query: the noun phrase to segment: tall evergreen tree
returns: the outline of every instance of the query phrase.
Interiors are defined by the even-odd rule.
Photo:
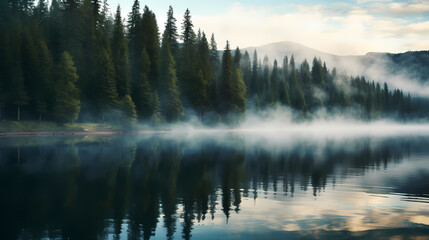
[[[97,104],[98,110],[102,116],[102,121],[104,122],[105,113],[109,110],[117,106],[118,100],[118,95],[115,82],[115,77],[114,66],[110,57],[106,50],[97,58],[98,66],[96,71],[96,75],[99,82],[97,84],[98,88],[97,93],[98,93],[97,100]]]
[[[77,121],[80,110],[80,100],[79,91],[76,86],[76,83],[78,79],[76,68],[72,59],[68,52],[64,52],[61,57],[61,60],[58,67],[56,76],[55,87],[55,95],[54,116],[57,121],[62,122],[72,122]]]
[[[235,53],[233,64],[233,87],[232,91],[233,95],[233,111],[237,113],[241,113],[245,112],[246,108],[246,86],[243,77],[243,72],[242,72],[240,63],[241,61],[241,53],[239,48],[237,46]]]
[[[284,105],[290,105],[290,94],[289,75],[289,65],[288,58],[286,55],[283,59],[282,70],[282,79],[280,82],[278,94],[279,94],[279,98],[280,102]]]
[[[290,61],[289,68],[291,73],[289,83],[291,103],[292,107],[302,111],[307,111],[307,107],[306,105],[304,93],[299,82],[299,74],[295,66],[294,56],[292,54]]]
[[[137,64],[139,58],[140,58],[144,48],[140,48],[140,44],[138,39],[139,31],[141,20],[140,7],[139,0],[135,0],[133,4],[132,9],[128,16],[127,27],[127,32],[128,46],[130,62],[131,81],[134,85],[134,83],[139,82],[137,78],[139,74],[139,67]]]
[[[213,107],[218,104],[217,103],[218,99],[218,81],[220,73],[220,61],[214,34],[211,35],[210,44],[210,65],[212,70],[212,74],[209,80],[207,93],[208,97],[209,105]]]
[[[129,64],[128,59],[128,49],[124,31],[124,27],[122,22],[120,6],[118,4],[117,10],[115,16],[113,33],[111,43],[112,59],[115,71],[115,78],[116,86],[118,93],[120,97],[130,94]]]
[[[23,69],[21,63],[21,37],[19,25],[15,32],[9,35],[9,39],[6,39],[6,42],[9,43],[9,47],[10,48],[6,49],[5,56],[7,65],[5,77],[7,89],[8,96],[8,100],[7,102],[17,107],[17,120],[20,120],[21,111],[21,107],[28,104],[30,100],[25,86],[25,82],[23,73]]]
[[[150,66],[150,71],[148,75],[150,84],[154,89],[158,89],[159,72],[160,68],[160,53],[159,36],[159,32],[156,20],[155,14],[146,6],[145,6],[142,18],[140,27],[138,28],[141,34],[141,39],[142,43],[148,54],[151,63]]]
[[[279,99],[278,91],[280,83],[280,74],[279,72],[277,60],[274,60],[272,72],[271,71],[270,84],[269,93],[271,97],[269,99],[271,103],[276,103]]]
[[[47,4],[46,0],[39,0],[38,3],[37,7],[34,10],[34,14],[39,24],[44,24],[46,19],[47,19],[49,13],[48,6],[48,2]]]
[[[180,93],[179,89],[177,85],[177,79],[175,67],[175,61],[173,56],[171,52],[171,41],[170,43],[171,35],[171,29],[168,29],[168,21],[166,27],[163,34],[161,52],[161,74],[160,89],[161,97],[163,100],[161,106],[162,114],[170,121],[179,119],[183,114],[183,108],[182,103],[180,99]]]
[[[181,48],[181,52],[179,60],[178,73],[181,88],[184,96],[187,101],[191,106],[196,107],[196,104],[200,101],[199,97],[200,90],[195,91],[196,83],[201,79],[197,78],[199,73],[198,62],[196,39],[196,35],[193,29],[193,24],[191,18],[190,11],[187,9],[185,12],[184,19],[182,25],[182,32],[181,37],[183,41],[183,47]],[[201,84],[197,86],[201,88]]]
[[[261,83],[260,82],[261,90],[262,91],[260,95],[262,102],[263,105],[270,103],[271,96],[270,87],[271,89],[270,82],[270,67],[269,60],[267,55],[265,55],[263,60],[262,67],[262,78],[260,79]]]
[[[219,92],[221,100],[221,112],[226,113],[232,110],[233,102],[232,95],[233,97],[233,91],[232,93],[233,85],[233,61],[229,44],[228,40],[226,46],[226,47],[224,52],[222,56],[222,70],[219,89]]]
[[[311,78],[313,83],[320,88],[324,89],[325,85],[324,75],[321,60],[314,57],[311,72]]]
[[[38,50],[38,66],[36,74],[37,78],[37,85],[35,89],[35,105],[36,103],[35,109],[39,116],[39,120],[42,120],[43,116],[44,115],[48,114],[51,108],[50,104],[54,102],[54,95],[52,91],[48,88],[53,85],[53,62],[52,57],[45,42],[40,39],[36,42],[36,46]]]
[[[208,97],[208,87],[210,79],[212,76],[212,68],[210,62],[210,51],[208,41],[204,32],[202,32],[201,36],[198,41],[198,60],[197,69],[199,69],[194,88],[194,90],[197,94],[196,101],[194,104],[197,110],[199,111],[200,115],[207,109],[209,104]]]
[[[252,95],[256,94],[260,94],[259,89],[260,91],[261,87],[259,79],[258,59],[258,57],[257,52],[258,51],[254,50],[252,66],[252,75],[250,87],[250,94]]]
[[[243,74],[243,78],[246,85],[246,89],[250,90],[246,92],[248,96],[250,93],[251,85],[250,87],[252,75],[252,70],[250,56],[247,50],[245,52],[241,60],[241,67]]]
[[[245,95],[246,91],[246,87],[243,79],[243,75],[240,68],[240,64],[241,56],[240,51],[237,47],[236,52],[234,59],[232,57],[228,40],[226,47],[222,57],[222,71],[220,89],[220,95],[222,99],[222,109],[224,113],[231,113],[229,112],[239,113],[244,112],[246,109]]]
[[[139,120],[147,120],[151,118],[154,113],[154,94],[152,89],[150,85],[148,76],[150,69],[150,61],[149,56],[146,50],[147,49],[143,49],[137,62],[136,65],[138,71],[136,74],[136,79],[132,85],[132,98],[134,101],[136,106],[137,114]]]
[[[167,35],[168,40],[170,44],[171,52],[174,58],[178,58],[177,57],[179,46],[178,40],[179,36],[177,32],[176,20],[174,17],[174,12],[172,6],[169,6],[169,9],[167,13],[167,21],[165,27],[165,31]]]
[[[308,63],[306,59],[305,59],[301,65],[300,70],[300,83],[305,96],[306,103],[309,109],[313,107],[318,106],[320,105],[318,100],[314,98],[314,90],[312,86],[312,84],[309,64]]]
[[[163,98],[162,107],[162,112],[165,117],[170,121],[178,120],[179,118],[183,116],[183,107],[180,98],[179,99],[180,94],[179,90],[177,86],[177,80],[175,68],[175,62],[168,45],[167,44],[166,55],[166,63],[167,68],[165,74],[166,74],[165,79],[167,90],[164,94]]]

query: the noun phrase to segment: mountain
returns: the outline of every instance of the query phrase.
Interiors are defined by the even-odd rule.
[[[429,51],[417,51],[393,54],[394,53],[368,53],[364,55],[343,56],[327,53],[297,43],[285,41],[287,42],[278,42],[256,47],[243,48],[241,52],[248,51],[252,59],[255,49],[258,54],[258,58],[263,59],[266,54],[272,64],[275,58],[281,66],[284,57],[288,56],[289,61],[292,54],[294,55],[295,61],[298,67],[306,58],[311,67],[313,57],[321,58],[327,65],[328,69],[336,67],[338,72],[342,72],[349,75],[358,76],[356,75],[364,76],[369,80],[382,83],[386,82],[391,86],[421,96],[429,96]]]

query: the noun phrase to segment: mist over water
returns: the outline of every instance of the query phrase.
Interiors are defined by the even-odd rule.
[[[429,134],[429,123],[424,120],[407,121],[391,118],[380,118],[373,120],[362,120],[360,116],[361,112],[353,109],[331,110],[321,109],[304,117],[302,113],[291,109],[287,107],[278,106],[264,110],[260,110],[250,109],[242,116],[237,121],[236,125],[232,124],[228,125],[220,124],[213,126],[202,123],[198,117],[191,117],[189,120],[174,124],[161,126],[161,129],[165,129],[169,132],[191,136],[188,138],[198,137],[198,134],[211,134],[233,132],[233,133],[252,134],[261,137],[276,139],[284,139],[300,137],[303,138],[318,138],[322,139],[329,138],[339,139],[344,138],[352,138],[368,136],[371,137],[404,136],[416,136],[421,135],[425,136]]]

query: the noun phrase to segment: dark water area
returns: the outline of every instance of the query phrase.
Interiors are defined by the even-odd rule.
[[[247,133],[216,133],[131,135],[123,136],[81,137],[0,138],[0,239],[373,239],[429,239],[429,137],[420,136],[337,138],[318,138],[302,136],[263,136]]]

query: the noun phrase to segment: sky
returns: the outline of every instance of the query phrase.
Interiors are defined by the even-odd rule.
[[[429,50],[429,0],[396,1],[392,0],[348,0],[344,1],[308,0],[237,0],[233,1],[221,0],[210,1],[202,0],[168,0],[140,0],[141,10],[146,4],[156,15],[159,28],[163,31],[168,7],[172,5],[179,29],[181,25],[184,11],[188,8],[191,12],[192,19],[196,32],[199,28],[208,35],[214,33],[219,49],[223,49],[228,39],[233,47],[239,46],[241,48],[265,45],[273,42],[292,41],[329,53],[341,55],[362,55],[368,52],[391,52],[395,53],[416,50]],[[134,0],[108,0],[111,10],[116,10],[117,4],[121,5],[123,17],[126,18],[131,9]]]

